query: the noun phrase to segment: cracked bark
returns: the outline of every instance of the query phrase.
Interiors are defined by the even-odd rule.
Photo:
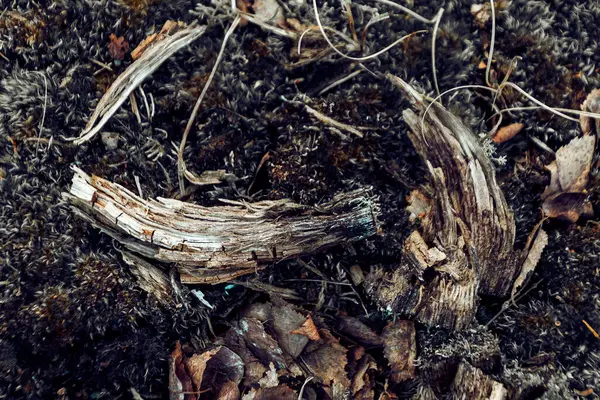
[[[315,252],[334,245],[361,240],[377,233],[378,206],[367,189],[338,194],[332,200],[317,207],[310,207],[294,203],[288,199],[250,203],[227,201],[228,205],[209,207],[163,198],[145,200],[119,185],[95,176],[90,176],[78,168],[74,168],[75,173],[69,193],[65,193],[75,213],[119,242],[129,251],[145,258],[176,265],[183,283],[220,283],[258,270],[279,260]]]
[[[514,218],[496,181],[494,169],[475,135],[454,115],[438,104],[433,104],[422,120],[428,101],[404,81],[388,73],[387,78],[406,93],[419,114],[409,108],[403,112],[404,119],[410,128],[409,137],[426,168],[430,188],[423,193],[433,193],[430,199],[419,193],[419,208],[424,206],[419,227],[405,242],[404,260],[393,273],[377,270],[367,277],[367,288],[383,307],[413,316],[418,321],[431,326],[441,326],[453,329],[463,329],[470,325],[474,316],[478,300],[477,294],[504,296],[509,292],[519,267],[523,261],[523,252],[514,250],[515,230]]]

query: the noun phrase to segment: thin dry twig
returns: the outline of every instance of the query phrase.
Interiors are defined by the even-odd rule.
[[[195,175],[187,170],[183,156],[184,151],[188,136],[190,132],[202,102],[215,75],[219,64],[223,56],[228,40],[241,20],[241,15],[237,13],[236,17],[229,28],[224,37],[222,45],[212,70],[194,107],[191,115],[186,126],[178,152],[178,177],[181,195],[185,195],[185,182],[184,177],[191,181],[193,183]]]

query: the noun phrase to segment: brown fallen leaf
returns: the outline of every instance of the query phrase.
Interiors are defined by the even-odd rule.
[[[314,323],[310,314],[308,314],[304,323],[298,328],[290,332],[292,334],[298,334],[303,335],[307,337],[312,340],[319,340],[320,338],[317,328]]]
[[[415,377],[416,340],[416,333],[413,321],[403,320],[399,320],[395,322],[390,322],[384,329],[382,336],[384,343],[384,354],[390,366],[391,377],[392,383],[400,383]]]
[[[227,381],[221,388],[216,398],[218,400],[236,400],[240,399],[240,391],[238,385],[231,381]]]
[[[305,323],[306,319],[303,315],[294,310],[294,308],[283,300],[277,300],[277,304],[275,304],[276,300],[272,300],[274,302],[271,313],[272,317],[270,323],[277,336],[277,340],[282,349],[294,359],[298,357],[309,341],[308,337],[304,335],[291,333],[295,330],[298,329]]]
[[[184,364],[191,379],[195,387],[195,391],[200,391],[202,384],[202,380],[207,363],[210,358],[220,350],[220,346],[219,348],[212,349],[201,354],[196,354],[184,360]]]
[[[570,222],[576,222],[582,214],[585,215],[594,214],[585,192],[589,177],[596,141],[595,136],[586,135],[574,139],[557,151],[556,160],[545,167],[551,172],[550,184],[546,187],[541,199],[545,199],[542,207],[546,216],[566,220]]]
[[[115,60],[123,61],[126,53],[129,49],[129,44],[123,36],[117,37],[114,33],[109,36],[110,42],[108,46],[109,55]]]
[[[369,327],[356,318],[348,316],[339,316],[337,319],[337,323],[336,327],[338,332],[343,335],[349,337],[366,346],[380,346],[383,344],[383,340]]]
[[[347,349],[343,346],[326,330],[321,330],[320,334],[324,342],[321,346],[307,354],[303,355],[303,359],[305,363],[324,386],[332,387],[337,384],[342,387],[349,389],[351,384],[345,370],[348,361],[346,355]]]
[[[582,111],[584,111],[596,113],[600,113],[600,89],[593,89],[589,94],[584,102],[581,107]],[[584,134],[587,135],[591,135],[595,133],[600,134],[600,121],[597,119],[593,119],[587,116],[582,115],[580,118],[580,125]]]
[[[284,384],[273,387],[267,388],[259,388],[256,392],[254,400],[297,400],[298,396],[291,388]]]
[[[169,400],[185,400],[186,398],[184,393],[189,393],[194,391],[191,379],[187,373],[183,364],[183,356],[180,342],[177,340],[175,350],[169,355]],[[195,400],[196,396],[192,394],[186,399],[191,400]]]
[[[514,137],[523,129],[524,125],[523,123],[515,123],[499,128],[495,135],[493,136],[492,141],[495,143],[502,143],[508,141]]]

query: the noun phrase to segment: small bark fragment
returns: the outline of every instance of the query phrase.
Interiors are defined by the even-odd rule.
[[[166,273],[148,262],[142,258],[135,255],[129,252],[121,252],[123,260],[129,265],[134,276],[136,277],[141,288],[156,299],[162,306],[170,307],[175,305],[170,281]]]
[[[390,322],[385,328],[382,335],[384,346],[384,354],[389,363],[391,372],[391,379],[393,383],[400,383],[415,377],[416,341],[416,333],[413,321],[401,320],[394,322]]]
[[[463,361],[459,366],[452,387],[452,394],[454,399],[485,400],[502,400],[506,398],[507,392],[503,385],[487,376],[480,370]]]
[[[337,244],[361,240],[377,233],[377,223],[378,207],[369,196],[367,190],[359,190],[335,196],[331,201],[316,208],[299,205],[288,200],[264,201],[250,204],[228,201],[231,205],[211,207],[204,207],[171,199],[145,200],[121,186],[74,168],[75,172],[70,193],[64,195],[70,200],[72,208],[77,214],[121,243],[130,251],[144,257],[167,263],[175,263],[180,273],[182,283],[220,283],[245,274],[253,273],[269,264],[281,259],[311,253]],[[288,332],[300,326],[292,327]]]

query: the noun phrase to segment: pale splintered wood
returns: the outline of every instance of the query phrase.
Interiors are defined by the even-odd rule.
[[[75,167],[70,193],[66,194],[77,214],[120,242],[130,251],[157,261],[176,264],[182,275],[182,280],[187,283],[217,283],[250,273],[278,260],[314,252],[324,248],[342,243],[357,241],[376,234],[379,208],[367,189],[358,190],[337,195],[330,201],[317,207],[304,206],[287,200],[265,201],[250,203],[229,201],[223,206],[207,207],[171,199],[162,198],[145,200],[124,187],[95,176],[90,176]]]
[[[405,92],[420,116],[411,109],[404,110],[403,116],[410,129],[408,135],[423,163],[428,175],[429,186],[420,193],[410,196],[419,202],[407,210],[420,219],[418,232],[409,235],[404,247],[405,257],[395,271],[387,272],[376,270],[367,279],[367,289],[383,307],[412,316],[418,321],[430,326],[441,326],[452,329],[464,329],[473,322],[479,294],[504,296],[508,294],[524,256],[523,252],[514,249],[515,229],[514,218],[496,181],[494,169],[475,135],[455,116],[438,103],[429,107],[425,98],[404,81],[388,74],[387,78]]]

